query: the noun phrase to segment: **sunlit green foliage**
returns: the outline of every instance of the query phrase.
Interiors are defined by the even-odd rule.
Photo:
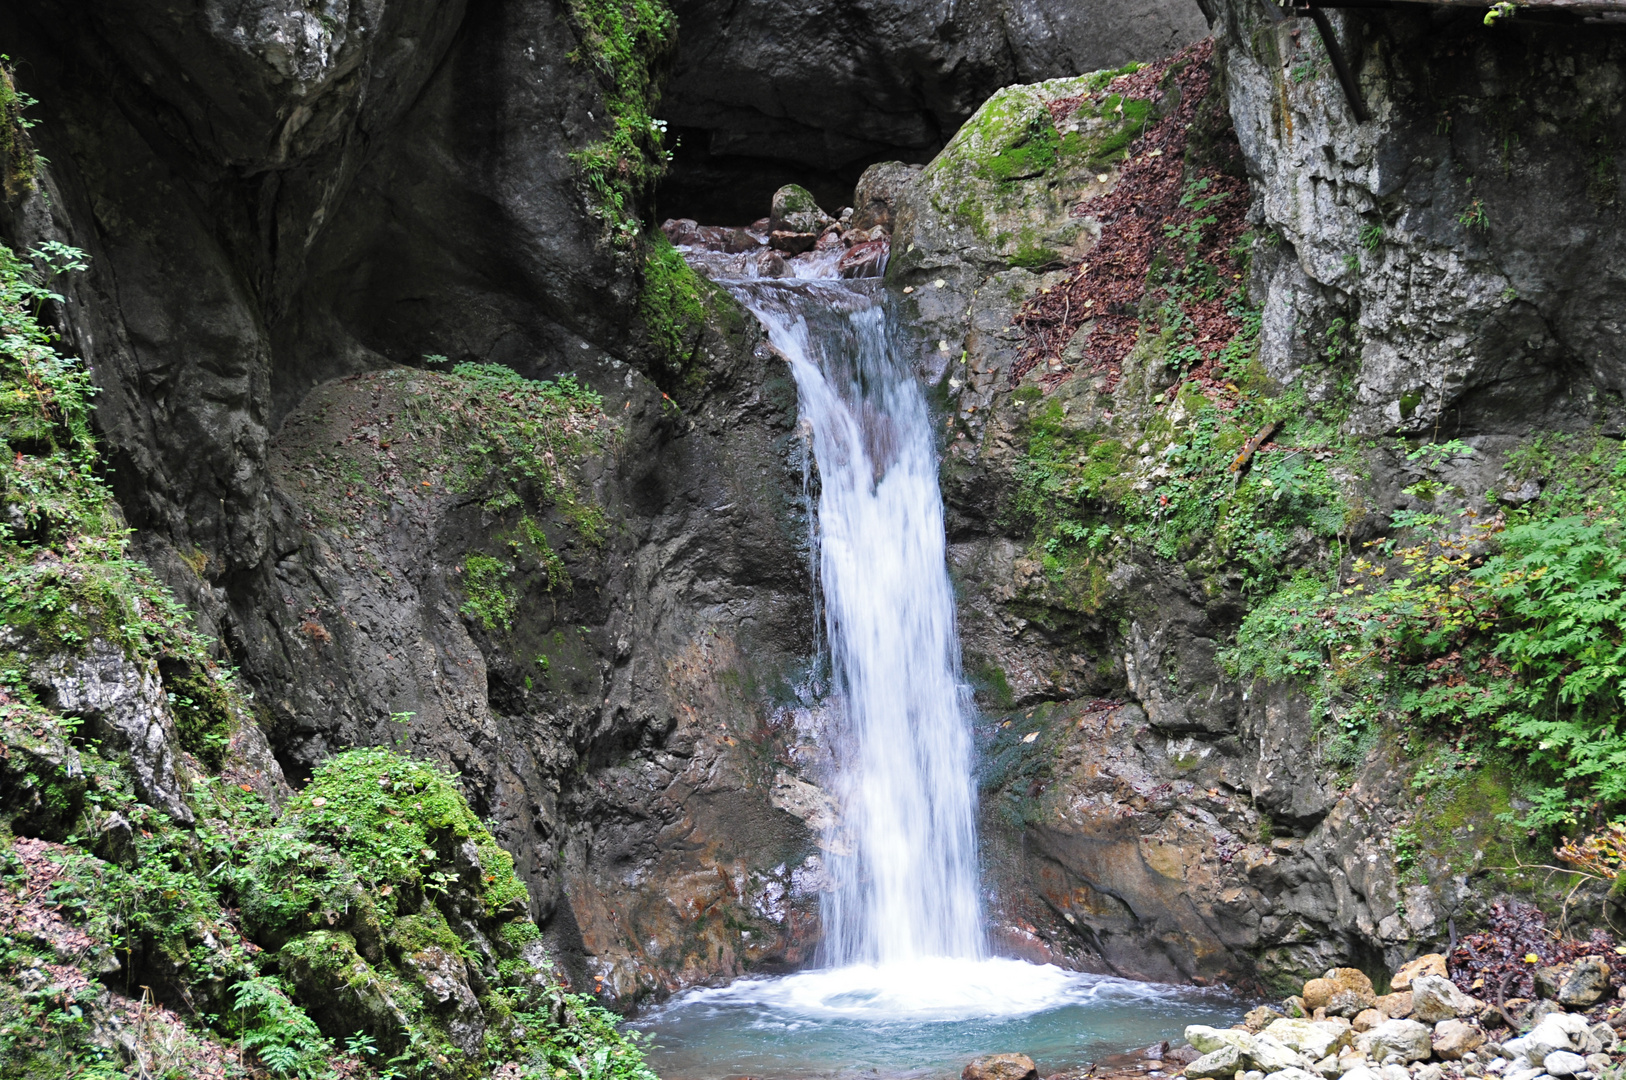
[[[1515,473],[1536,463],[1555,476],[1545,496],[1529,506],[1481,521],[1468,512],[1396,515],[1396,533],[1354,563],[1354,576],[1341,582],[1306,574],[1272,596],[1247,617],[1229,661],[1237,672],[1308,681],[1326,710],[1352,734],[1390,714],[1422,729],[1507,753],[1526,783],[1523,823],[1531,829],[1573,824],[1626,812],[1626,729],[1621,720],[1626,673],[1626,453],[1604,440],[1538,440],[1509,462]],[[1469,448],[1437,447],[1435,457]]]

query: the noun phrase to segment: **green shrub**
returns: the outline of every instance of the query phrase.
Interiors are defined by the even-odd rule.
[[[1506,754],[1525,785],[1522,825],[1538,830],[1626,812],[1626,731],[1621,712],[1626,696],[1626,540],[1619,511],[1626,508],[1626,453],[1597,446],[1543,463],[1570,478],[1551,484],[1548,496],[1504,521],[1412,513],[1396,515],[1397,535],[1355,563],[1355,577],[1342,583],[1304,574],[1276,592],[1249,613],[1226,660],[1236,673],[1307,682],[1326,713],[1352,732],[1392,716],[1421,730],[1473,741]],[[1526,454],[1541,453],[1540,440]]]

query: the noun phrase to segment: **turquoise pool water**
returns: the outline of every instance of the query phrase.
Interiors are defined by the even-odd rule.
[[[1014,1051],[1033,1057],[1042,1076],[1169,1039],[1177,1039],[1188,1023],[1235,1023],[1247,1006],[1239,999],[1221,992],[1127,981],[1010,960],[943,960],[881,966],[859,965],[763,979],[742,979],[723,987],[688,991],[627,1025],[654,1037],[650,1061],[663,1080],[723,1080],[734,1077],[783,1080],[819,1077],[887,1077],[930,1078],[957,1077],[966,1062],[979,1054]]]

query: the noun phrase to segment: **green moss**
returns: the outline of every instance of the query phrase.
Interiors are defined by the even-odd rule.
[[[1041,110],[1021,116],[1009,103],[998,102],[997,97],[974,118],[980,125],[977,142],[983,153],[976,161],[975,168],[979,175],[995,182],[1007,182],[1040,176],[1056,164],[1062,142],[1047,112]]]
[[[1108,96],[1100,105],[1084,104],[1077,113],[1075,121],[1083,130],[1068,132],[1061,140],[1059,152],[1063,159],[1080,162],[1092,168],[1103,169],[1123,159],[1127,154],[1129,144],[1139,137],[1154,116],[1154,103],[1143,99],[1127,98],[1117,94]]]
[[[513,617],[517,607],[517,598],[507,587],[505,580],[513,572],[511,566],[493,557],[472,553],[465,558],[463,566],[463,588],[466,599],[459,609],[461,613],[478,623],[490,632],[511,630]]]
[[[664,235],[651,236],[647,243],[639,301],[639,309],[650,343],[664,360],[671,374],[679,374],[684,364],[691,360],[707,318],[708,302],[713,288],[691,269]]]
[[[111,492],[99,474],[89,418],[92,387],[81,362],[56,352],[57,337],[33,317],[42,303],[57,297],[49,288],[58,275],[84,268],[83,253],[54,243],[32,250],[28,262],[0,246],[0,433],[12,452],[0,457],[0,499],[8,523],[0,529],[0,621],[49,647],[79,652],[95,637],[106,638],[132,654],[146,652],[203,662],[207,649],[190,627],[190,616],[145,566],[128,556],[128,535]]]
[[[526,945],[541,939],[541,934],[536,925],[528,920],[516,920],[504,924],[502,931],[502,939],[514,949],[523,949]]]
[[[530,515],[523,515],[520,520],[515,533],[507,538],[507,543],[516,556],[530,556],[542,571],[545,577],[547,592],[562,589],[569,590],[571,586],[569,572],[562,559],[553,548],[543,528]],[[590,538],[602,541],[602,537],[595,537],[589,534]]]
[[[23,191],[32,189],[39,170],[39,160],[27,133],[34,123],[24,116],[25,110],[37,102],[17,89],[13,68],[8,56],[0,55],[0,188],[8,200],[14,198]]]
[[[218,770],[223,763],[235,722],[230,673],[222,670],[172,661],[161,666],[164,686],[182,747],[210,769]]]
[[[1296,394],[1273,398],[1261,390],[1242,390],[1237,408],[1220,409],[1188,383],[1168,408],[1137,421],[1146,449],[1132,448],[1086,421],[1069,418],[1058,398],[1035,403],[1026,410],[1026,449],[1017,467],[1018,486],[1005,509],[1010,520],[1031,530],[1034,556],[1047,570],[1043,601],[1083,613],[1095,613],[1106,596],[1111,563],[1127,554],[1128,545],[1143,545],[1162,558],[1199,561],[1198,573],[1222,566],[1242,569],[1246,590],[1260,595],[1282,578],[1285,555],[1300,528],[1330,540],[1345,529],[1354,510],[1345,481],[1334,469],[1347,466],[1354,449],[1344,445],[1335,459],[1276,453],[1258,456],[1240,479],[1231,467],[1244,441],[1266,423],[1279,418],[1283,442],[1337,444],[1338,434]],[[1144,335],[1125,366],[1154,365],[1170,334]],[[1241,368],[1251,355],[1258,328],[1257,313],[1250,314],[1233,349]]]
[[[590,67],[598,80],[607,112],[605,136],[572,155],[591,212],[602,222],[606,241],[617,247],[632,251],[640,235],[639,205],[665,170],[670,154],[662,146],[666,125],[653,117],[661,78],[676,49],[677,19],[663,0],[568,0],[568,9],[582,45],[570,54],[571,61]]]
[[[1002,668],[992,661],[984,661],[972,668],[971,674],[973,684],[979,696],[989,708],[1004,711],[1015,707],[1014,694],[1005,673]]]
[[[813,194],[805,188],[791,183],[779,189],[778,196],[785,214],[809,213],[816,214],[822,210]]]
[[[439,948],[451,955],[462,956],[468,947],[451,929],[444,918],[437,910],[429,909],[427,913],[403,917],[395,921],[389,933],[388,942],[391,949],[405,955],[419,954],[431,948]]]
[[[0,464],[9,525],[0,530],[0,617],[38,653],[81,647],[94,634],[118,643],[139,669],[160,671],[185,747],[235,779],[196,777],[186,796],[196,820],[184,827],[140,801],[128,768],[34,696],[18,653],[0,659],[0,888],[27,904],[10,827],[61,842],[42,853],[60,872],[47,897],[52,916],[71,920],[83,935],[82,953],[71,961],[25,936],[6,938],[0,951],[0,1077],[123,1076],[125,1057],[91,1021],[102,992],[94,973],[111,971],[120,988],[150,987],[187,1025],[162,1048],[179,1075],[212,1042],[243,1049],[257,1074],[314,1079],[330,1075],[341,1054],[334,1041],[361,1033],[397,1058],[390,1076],[475,1080],[511,1061],[559,1073],[592,1061],[596,1080],[656,1080],[610,1016],[521,959],[478,977],[488,1034],[484,1050],[457,1052],[387,943],[431,940],[457,958],[477,955],[447,919],[513,951],[537,939],[513,865],[444,771],[379,749],[350,751],[325,764],[276,819],[269,804],[234,778],[259,774],[226,740],[247,707],[229,672],[216,668],[176,599],[127,555],[121,518],[99,475],[83,370],[33,318],[48,272],[76,259],[67,249],[34,252],[38,272],[0,247],[0,433],[10,445]],[[502,369],[466,368],[453,375],[382,373],[414,388],[401,409],[403,423],[446,440],[408,439],[411,476],[372,473],[382,494],[394,483],[442,484],[488,497],[563,502],[585,537],[604,533],[563,465],[608,440],[598,399],[572,380],[539,385]],[[59,966],[38,992],[22,990],[21,972],[49,962],[89,977],[82,994],[58,986]],[[556,577],[558,561],[539,526],[522,517],[518,540]],[[345,1061],[353,1075],[371,1075],[383,1062]],[[336,484],[356,481],[334,465]]]

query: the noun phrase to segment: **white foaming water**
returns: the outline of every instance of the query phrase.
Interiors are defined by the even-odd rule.
[[[878,280],[833,281],[834,267],[797,266],[795,279],[745,279],[746,260],[694,253],[762,322],[793,370],[803,423],[810,429],[820,478],[813,540],[838,713],[846,719],[832,749],[842,816],[825,837],[833,889],[822,894],[826,968],[682,993],[632,1025],[656,1036],[650,1061],[667,1080],[721,1080],[732,1077],[952,1080],[970,1056],[1021,1048],[1049,1069],[1076,1067],[1099,1055],[1168,1038],[1188,1022],[1230,1023],[1240,1012],[1235,999],[987,956],[978,898],[972,751],[960,689],[959,653],[929,410],[912,373],[890,345]]]
[[[1132,984],[1009,959],[992,958],[977,960],[936,957],[880,965],[860,964],[813,970],[779,978],[738,980],[724,987],[696,991],[685,998],[686,1003],[713,1005],[758,1005],[789,1015],[821,1020],[918,1021],[952,1021],[1019,1018],[1072,1002],[1082,1002]],[[1147,996],[1157,996],[1159,989],[1147,985]]]
[[[904,965],[934,958],[980,959],[986,952],[976,885],[978,875],[970,735],[962,708],[953,594],[946,570],[944,525],[929,411],[919,385],[890,342],[876,281],[731,282],[733,290],[764,324],[774,345],[788,358],[799,392],[799,411],[811,430],[820,479],[816,517],[817,567],[835,689],[846,724],[834,748],[841,815],[827,840],[833,889],[823,894],[824,952],[830,964]]]
[[[724,987],[688,991],[631,1025],[655,1036],[650,1062],[666,1080],[719,1080],[748,1076],[787,1080],[818,1077],[858,1080],[953,1080],[969,1058],[992,1052],[1018,1050],[1034,1057],[1044,1071],[1075,1068],[1109,1054],[1176,1036],[1187,1023],[1231,1024],[1241,1012],[1236,1001],[1212,992],[1132,982],[1010,960],[934,958],[880,966],[858,965],[808,971],[778,978],[744,978]]]

